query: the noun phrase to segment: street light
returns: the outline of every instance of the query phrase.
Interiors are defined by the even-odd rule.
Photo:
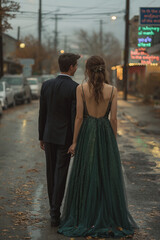
[[[63,54],[64,54],[64,50],[60,50],[60,53]]]
[[[25,48],[25,43],[20,43],[20,48]]]
[[[111,18],[114,22],[117,18],[116,16],[112,16]]]

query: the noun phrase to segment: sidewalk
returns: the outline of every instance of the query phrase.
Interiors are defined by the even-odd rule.
[[[139,128],[140,128],[141,131],[147,134],[149,134],[160,135],[160,108],[156,108],[152,105],[143,104],[142,99],[134,97],[135,96],[128,95],[128,99],[127,101],[123,100],[122,92],[119,93],[118,94],[118,114],[122,114],[129,120]]]

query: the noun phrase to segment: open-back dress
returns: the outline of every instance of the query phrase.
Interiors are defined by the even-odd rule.
[[[70,176],[61,220],[61,224],[57,232],[66,235],[64,236],[73,237],[85,236],[100,237],[112,237],[116,238],[120,237],[124,237],[128,235],[133,235],[134,230],[137,226],[129,212],[127,206],[121,163],[119,152],[116,139],[108,117],[111,109],[113,89],[111,94],[106,113],[103,117],[97,118],[89,115],[85,98],[83,87],[82,87],[84,106],[84,118],[78,137],[74,160],[73,163]]]

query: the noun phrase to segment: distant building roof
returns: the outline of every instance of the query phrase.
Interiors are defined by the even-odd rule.
[[[137,23],[138,22],[139,24],[139,15],[137,15],[133,16],[130,20],[130,23]]]
[[[7,36],[6,37],[11,39],[17,42],[18,40],[11,36],[5,33],[3,33],[3,36]]]

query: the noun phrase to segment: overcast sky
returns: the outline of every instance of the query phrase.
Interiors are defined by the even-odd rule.
[[[64,37],[66,34],[69,42],[74,42],[76,38],[75,30],[83,29],[89,32],[93,31],[99,31],[99,25],[100,20],[103,20],[103,33],[112,31],[120,41],[122,46],[124,42],[124,18],[125,4],[125,0],[42,0],[43,25],[42,38],[43,42],[48,36],[52,40],[54,37],[54,18],[54,13],[60,14],[62,13],[70,15],[64,16],[59,16],[60,20],[58,20],[58,29],[59,45],[63,47]],[[17,27],[20,26],[21,30],[21,37],[31,34],[37,37],[38,33],[37,25],[38,17],[39,0],[15,0],[21,4],[20,11],[31,12],[33,13],[29,13],[17,14],[16,19],[10,20],[11,25],[12,23],[13,30],[10,30],[6,33],[16,38],[17,38]],[[139,14],[139,7],[160,7],[160,0],[130,0],[130,19],[134,16]],[[117,20],[112,22],[111,18],[112,14],[110,15],[103,15],[105,14],[94,16],[90,14],[97,13],[111,13],[113,12],[120,12],[122,13],[113,14],[117,16]],[[89,14],[84,16],[72,15],[69,14],[80,14],[82,13]]]

